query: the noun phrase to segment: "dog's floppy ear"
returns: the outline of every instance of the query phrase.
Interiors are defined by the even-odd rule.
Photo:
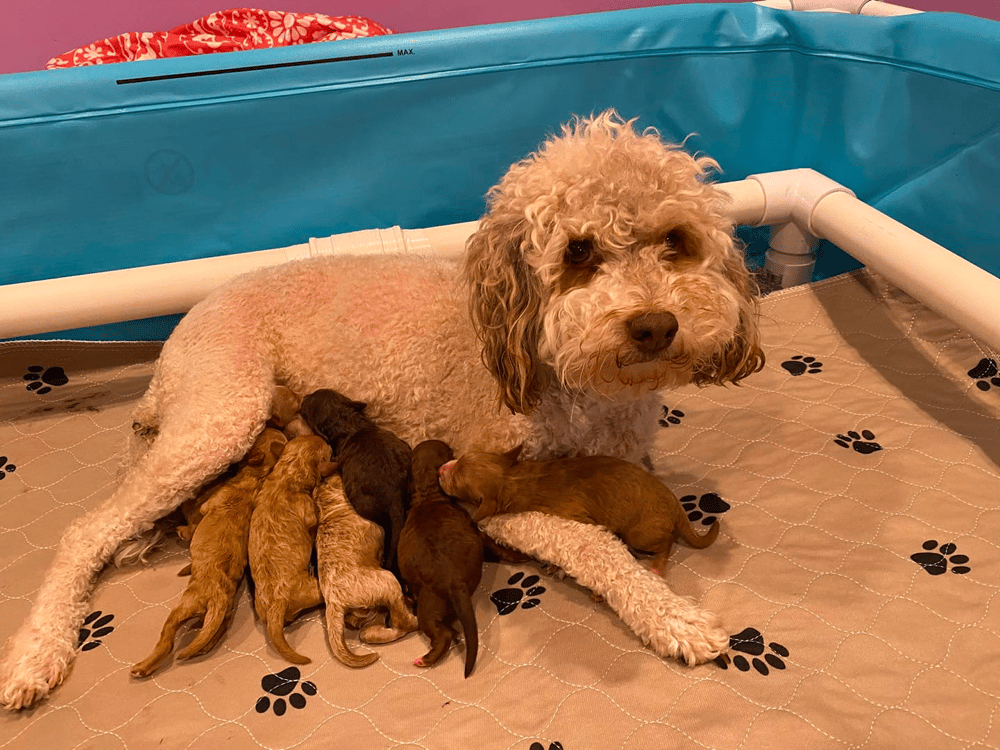
[[[737,293],[739,308],[739,321],[733,338],[709,361],[695,370],[693,380],[696,384],[703,385],[713,384],[721,385],[727,382],[737,383],[744,378],[762,369],[765,362],[765,356],[760,344],[760,335],[758,322],[759,310],[759,290],[745,263],[741,243],[728,237],[715,239],[728,245],[723,256],[723,273]]]
[[[467,242],[464,275],[470,295],[470,310],[473,326],[483,346],[482,361],[499,385],[501,401],[515,413],[530,413],[540,400],[547,379],[543,375],[538,354],[538,345],[541,333],[540,309],[542,300],[540,285],[524,258],[522,244],[527,243],[528,224],[524,216],[510,212],[506,216],[499,207],[499,190],[495,188],[491,193],[495,206],[481,221],[478,229]]]
[[[504,458],[508,459],[512,464],[516,463],[523,449],[523,444],[519,444],[512,449],[502,454]]]
[[[472,520],[477,523],[486,518],[504,512],[500,508],[497,501],[498,499],[497,495],[492,495],[489,497],[478,497],[479,504],[475,512],[472,517]]]

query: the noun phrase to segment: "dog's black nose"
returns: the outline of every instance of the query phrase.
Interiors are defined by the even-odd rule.
[[[628,333],[635,343],[638,350],[646,354],[655,354],[669,347],[674,339],[679,327],[678,321],[674,314],[668,312],[643,313],[630,319],[626,323]]]

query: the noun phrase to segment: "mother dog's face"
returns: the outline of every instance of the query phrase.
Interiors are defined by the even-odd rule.
[[[638,134],[611,111],[594,118],[576,121],[509,172],[490,193],[490,208],[468,245],[466,268],[472,320],[483,343],[484,362],[498,380],[504,402],[514,411],[529,412],[551,384],[615,396],[686,384],[736,382],[764,366],[758,337],[756,291],[722,208],[722,195],[704,181],[716,164],[664,144],[655,133]]]

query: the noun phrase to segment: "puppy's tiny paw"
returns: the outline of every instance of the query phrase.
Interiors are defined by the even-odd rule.
[[[563,568],[553,563],[543,562],[541,565],[541,572],[545,575],[561,580],[565,578],[567,574]]]

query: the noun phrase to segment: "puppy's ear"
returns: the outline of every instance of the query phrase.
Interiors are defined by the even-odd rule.
[[[476,523],[490,516],[495,515],[501,512],[498,506],[496,495],[488,497],[480,497],[478,507],[471,519]]]
[[[745,263],[742,243],[727,236],[713,238],[723,249],[723,274],[736,292],[739,306],[739,321],[733,338],[710,360],[694,371],[693,382],[700,385],[720,385],[730,382],[735,383],[764,368],[765,356],[760,344],[759,317],[759,290]]]
[[[539,401],[547,380],[543,373],[538,353],[538,345],[541,333],[541,285],[524,258],[523,247],[528,244],[528,223],[522,214],[502,208],[504,200],[498,188],[490,192],[494,207],[481,221],[479,227],[467,242],[464,276],[468,288],[472,323],[482,346],[482,361],[499,385],[501,402],[515,413],[530,413]]]
[[[512,464],[516,463],[523,449],[523,444],[520,444],[503,454],[504,458],[508,459]]]
[[[301,405],[301,399],[289,388],[282,386],[276,386],[272,400],[270,420],[279,428],[283,428],[296,417],[298,411]]]
[[[277,441],[270,444],[270,451],[275,459],[279,459],[284,451],[285,444]]]

